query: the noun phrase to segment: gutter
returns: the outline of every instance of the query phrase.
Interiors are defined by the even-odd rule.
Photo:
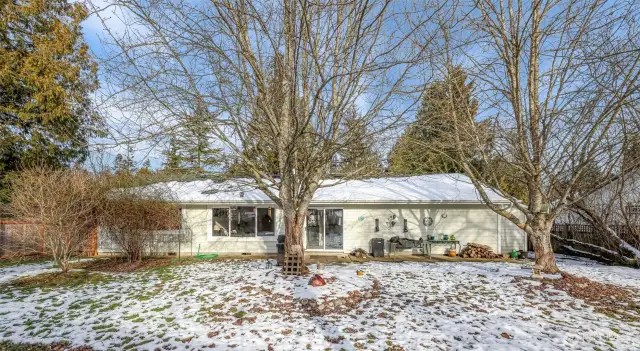
[[[468,205],[486,205],[485,202],[472,200],[446,200],[414,201],[381,201],[377,200],[363,201],[332,201],[325,200],[319,201],[311,202],[309,207],[325,205],[372,205],[436,205],[440,204],[453,205],[457,204]],[[275,202],[268,200],[233,200],[229,201],[176,201],[175,203],[179,205],[240,205],[244,204],[259,205],[275,205]],[[511,202],[507,200],[502,201],[496,201],[493,203],[504,204],[510,204]]]

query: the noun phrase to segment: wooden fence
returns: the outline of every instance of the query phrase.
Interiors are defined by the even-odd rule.
[[[552,240],[555,252],[561,252],[565,249],[567,245],[579,250],[596,255],[602,255],[602,250],[597,250],[594,246],[604,248],[608,250],[617,251],[618,249],[617,243],[612,239],[610,234],[602,231],[590,224],[554,224],[552,228],[552,234],[561,239],[556,239]],[[625,241],[634,246],[640,247],[640,227],[632,227],[625,225],[608,225],[612,230]]]
[[[554,224],[552,228],[552,233],[557,234],[565,233],[572,234],[599,234],[598,230],[594,226],[590,224]],[[633,235],[640,232],[640,227],[632,228],[626,225],[609,225],[609,227],[619,235],[624,236],[629,235]]]
[[[44,237],[46,234],[44,227],[33,221],[19,220],[4,220],[0,219],[0,257],[12,257],[33,254],[46,254],[43,241],[33,240],[25,240],[25,236],[37,236]],[[98,245],[98,231],[96,227],[90,238],[81,252],[77,253],[81,256],[93,256],[97,255]]]

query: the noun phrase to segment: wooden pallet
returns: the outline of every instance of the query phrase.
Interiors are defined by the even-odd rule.
[[[297,254],[289,254],[285,253],[283,268],[282,272],[286,275],[299,275],[302,270],[303,265],[301,256]]]

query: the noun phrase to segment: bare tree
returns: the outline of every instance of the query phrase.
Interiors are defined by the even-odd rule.
[[[114,84],[120,106],[130,108],[133,121],[125,125],[144,126],[134,131],[140,140],[164,138],[181,128],[184,116],[199,115],[198,120],[214,142],[220,143],[254,184],[272,199],[285,214],[286,252],[303,255],[302,228],[309,204],[315,191],[324,184],[320,180],[329,176],[332,160],[336,154],[346,153],[355,137],[350,133],[359,132],[358,138],[373,139],[385,133],[413,109],[416,99],[412,85],[425,73],[419,70],[426,46],[415,45],[416,28],[423,28],[435,11],[416,12],[411,3],[393,3],[387,0],[343,1],[261,1],[215,0],[200,4],[176,0],[153,1],[120,0],[113,6],[98,12],[108,34],[107,45],[113,49],[113,55],[104,61]],[[124,33],[113,32],[106,23],[111,8],[128,27]],[[350,168],[340,179],[347,179],[369,175],[373,167],[363,162],[361,166]],[[361,127],[356,130],[345,128],[347,120]],[[352,121],[354,107],[359,121]]]
[[[640,265],[640,192],[637,188],[640,184],[640,174],[637,169],[640,164],[639,144],[637,138],[639,131],[631,129],[629,134],[630,140],[630,146],[625,150],[621,165],[620,175],[612,178],[611,182],[584,198],[573,203],[570,207],[570,214],[576,215],[581,222],[590,224],[594,229],[592,235],[582,240],[567,240],[556,235],[552,236],[571,248],[575,246],[588,248],[604,258],[628,265]],[[632,123],[629,127],[633,127]]]
[[[97,227],[97,214],[100,207],[102,189],[92,176],[86,171],[74,169],[64,170],[52,170],[44,168],[36,168],[22,171],[13,179],[11,189],[11,208],[14,215],[18,218],[32,221],[43,227],[43,232],[35,231],[22,237],[22,247],[42,247],[46,253],[50,254],[65,274],[69,268],[69,259],[83,250],[92,233]]]
[[[555,1],[535,0],[531,2],[488,0],[480,0],[469,4],[452,2],[439,13],[439,25],[443,34],[437,45],[443,54],[439,64],[444,77],[449,76],[456,64],[462,64],[476,86],[473,94],[480,104],[477,114],[454,108],[456,99],[450,98],[450,112],[455,115],[450,140],[458,151],[451,156],[469,177],[488,206],[526,231],[534,246],[537,265],[546,272],[557,272],[550,234],[554,220],[572,204],[581,200],[624,172],[619,165],[626,144],[629,120],[635,118],[633,110],[637,104],[640,70],[640,55],[638,13],[635,3],[623,1]],[[511,208],[505,208],[493,203],[486,194],[483,185],[491,185],[511,201]],[[513,188],[526,189],[523,199],[515,198]],[[470,145],[485,145],[489,138],[491,147],[476,148],[470,157]],[[442,145],[424,145],[432,150],[442,150]],[[517,175],[509,177],[509,185],[503,182],[504,174]],[[485,127],[491,125],[489,137]],[[452,81],[449,89],[456,89]]]
[[[110,177],[103,177],[104,183],[109,185],[104,188],[112,189],[105,196],[101,204],[100,215],[101,235],[103,235],[123,252],[129,262],[139,262],[150,245],[156,231],[163,230],[175,229],[180,227],[180,210],[171,200],[170,193],[167,189],[159,185],[138,186],[140,181],[131,176],[112,176]]]

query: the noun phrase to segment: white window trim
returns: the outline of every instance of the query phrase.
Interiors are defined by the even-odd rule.
[[[305,251],[316,252],[344,252],[345,228],[344,217],[345,219],[345,212],[344,208],[340,207],[329,207],[315,206],[311,207],[310,205],[309,209],[320,210],[322,211],[323,222],[322,226],[323,244],[323,248],[317,249],[313,249],[307,248],[308,246],[306,231],[307,231],[307,216],[305,216],[304,229],[304,243]],[[343,221],[342,226],[342,249],[326,249],[326,210],[342,210],[342,217]]]
[[[257,241],[277,241],[277,234],[276,221],[278,208],[268,205],[246,206],[238,205],[236,206],[211,206],[207,211],[207,231],[208,241],[238,242],[248,241],[246,242]],[[254,225],[254,236],[248,237],[231,237],[231,207],[253,207],[254,211],[255,224]],[[273,208],[274,235],[268,236],[258,236],[258,208]],[[222,209],[225,208],[228,210],[228,231],[226,236],[213,236],[213,210],[218,209]]]

